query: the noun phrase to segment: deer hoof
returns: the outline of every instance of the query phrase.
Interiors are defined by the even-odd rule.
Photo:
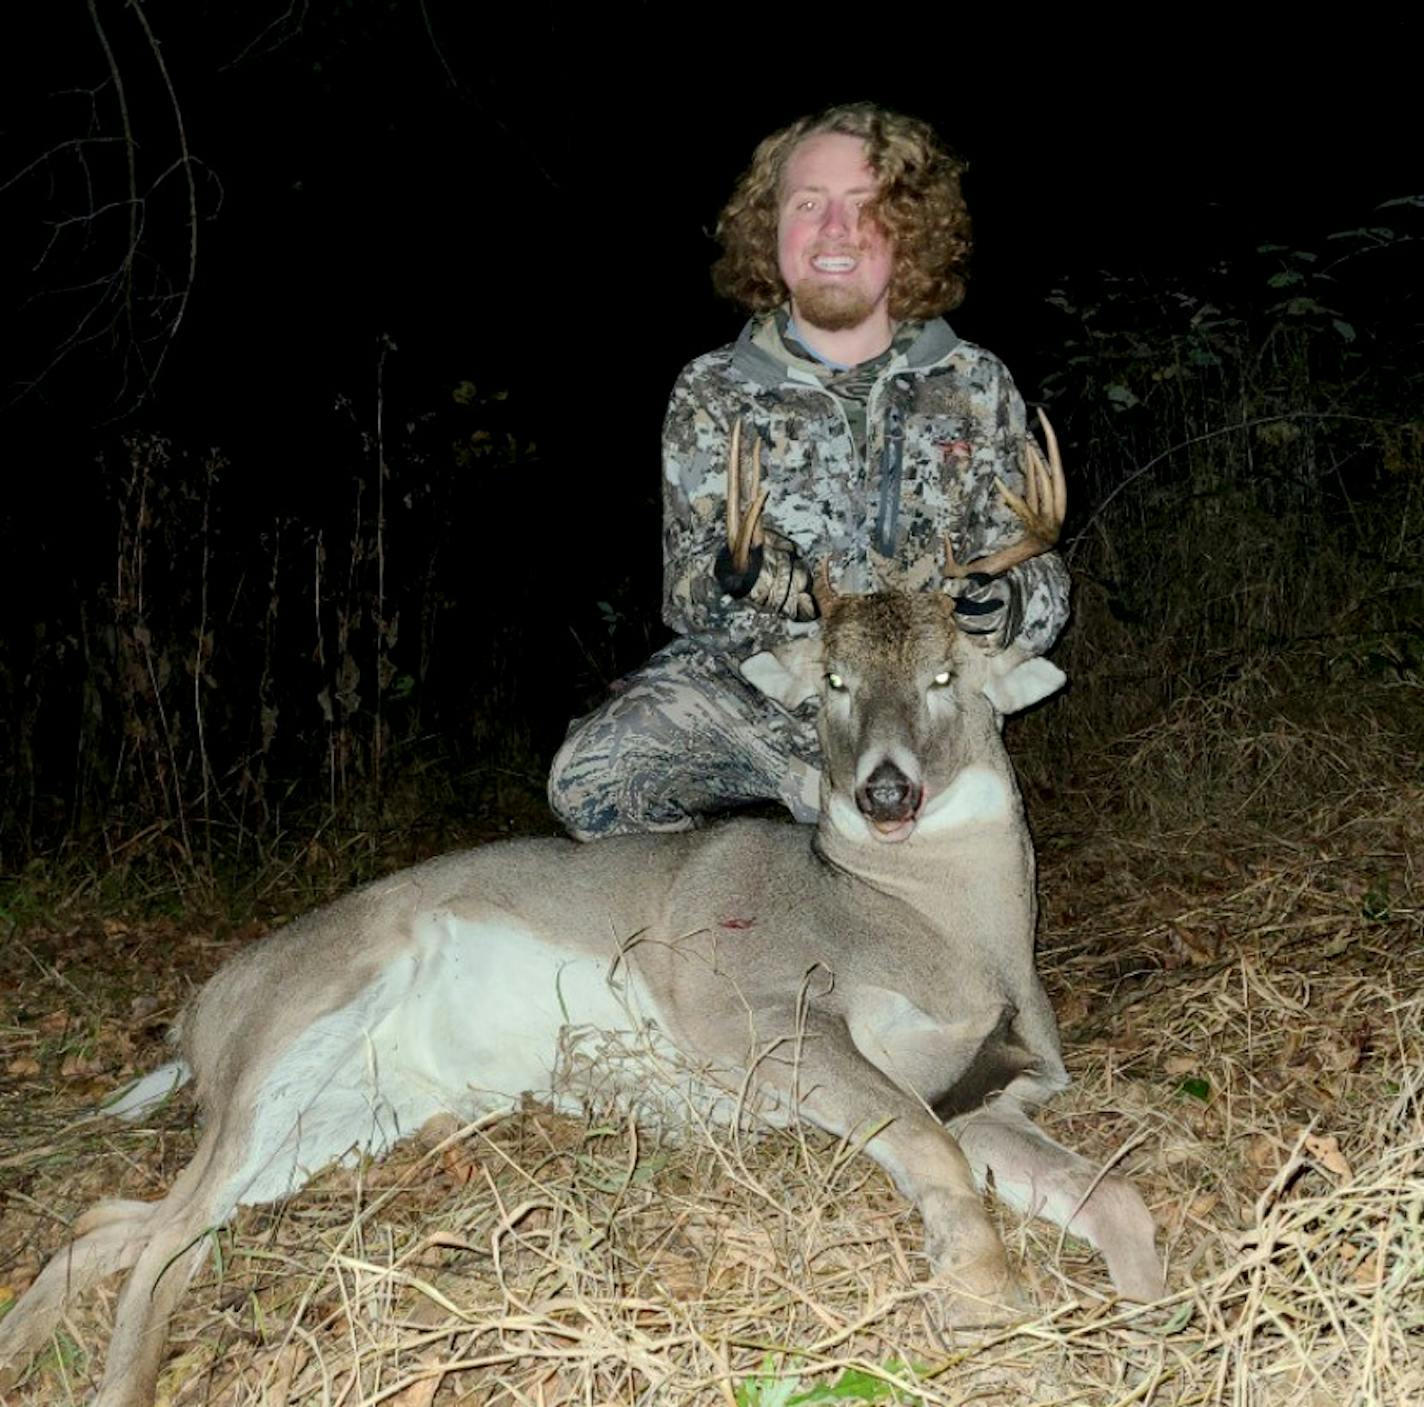
[[[936,1205],[925,1207],[926,1249],[934,1268],[934,1284],[947,1292],[943,1307],[946,1323],[964,1325],[980,1322],[1002,1322],[1021,1313],[1027,1301],[1009,1264],[1003,1244],[977,1197],[956,1196],[936,1199]]]
[[[944,1324],[960,1327],[998,1325],[1022,1317],[1032,1304],[1019,1279],[1010,1267],[1001,1246],[996,1255],[967,1263],[937,1267],[932,1281],[941,1292],[940,1316]]]

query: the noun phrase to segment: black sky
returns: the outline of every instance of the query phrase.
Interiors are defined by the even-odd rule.
[[[507,388],[564,462],[609,432],[651,465],[665,391],[685,360],[736,333],[740,315],[713,299],[707,277],[715,212],[758,138],[777,125],[830,102],[867,97],[932,120],[968,158],[978,249],[970,296],[954,325],[1009,360],[1028,394],[1054,358],[1044,340],[1043,297],[1061,276],[1090,268],[1149,273],[1264,240],[1299,241],[1367,220],[1372,205],[1424,185],[1413,96],[1417,25],[1397,19],[1334,16],[1335,33],[1300,18],[1249,21],[1243,12],[1160,9],[1082,23],[918,5],[858,9],[718,6],[490,7],[433,0],[292,7],[150,0],[143,11],[159,41],[200,178],[197,277],[180,334],[138,419],[246,452],[258,447],[281,477],[301,470],[318,448],[334,395],[369,390],[380,334],[396,340],[387,383],[411,411],[462,378]],[[78,0],[55,0],[4,55],[0,165],[12,174],[85,127],[80,117],[109,70],[89,12]],[[4,191],[8,383],[32,378],[68,325],[65,251],[34,268],[52,222],[77,208],[58,163]],[[118,0],[93,6],[124,78],[144,174],[151,178],[178,150],[168,96],[140,28]],[[11,425],[45,437],[128,413],[134,385],[115,401],[103,341],[8,409]],[[153,258],[180,273],[187,256],[178,182],[171,177],[146,211]],[[111,88],[93,99],[101,136],[119,132]]]
[[[209,721],[228,728],[227,756],[250,760],[274,698],[285,712],[273,776],[315,776],[332,656],[312,644],[341,612],[315,563],[325,542],[371,645],[370,486],[389,483],[398,511],[379,558],[404,611],[396,664],[422,678],[403,727],[484,748],[480,721],[518,712],[544,756],[605,685],[661,641],[658,433],[669,386],[688,359],[735,336],[742,316],[710,291],[716,213],[761,136],[807,112],[863,98],[927,118],[967,157],[978,253],[956,330],[1003,356],[1030,403],[1072,350],[1047,295],[1064,281],[1124,280],[1162,301],[1218,263],[1275,301],[1250,251],[1263,241],[1317,249],[1331,232],[1374,223],[1379,202],[1424,193],[1416,104],[1419,25],[1352,13],[1318,21],[1177,8],[1043,22],[1019,7],[507,6],[452,0],[245,0],[53,0],[8,14],[0,49],[0,432],[0,702],[28,720],[11,727],[31,796],[55,797],[56,835],[87,794],[84,769],[110,745],[128,757],[124,712],[143,690],[117,675],[116,641],[150,631],[182,681],[210,578],[222,584]],[[174,447],[146,522],[125,495],[140,476],[121,437],[133,430],[163,435]],[[1358,306],[1397,317],[1387,336],[1360,344],[1405,347],[1412,303],[1382,304],[1373,285]],[[453,448],[480,430],[509,431],[515,448],[468,463]],[[376,373],[383,346],[383,369],[389,482],[375,471]],[[1353,290],[1408,264],[1393,258],[1352,263]],[[451,390],[464,381],[504,398],[473,409],[456,407]],[[210,533],[203,456],[223,458]],[[125,552],[148,571],[145,600],[130,601]],[[177,307],[194,267],[176,336],[153,335]],[[127,201],[130,164],[142,204]]]

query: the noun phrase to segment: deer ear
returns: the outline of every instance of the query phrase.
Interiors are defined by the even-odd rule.
[[[819,635],[797,638],[773,651],[763,651],[742,662],[740,668],[743,675],[753,686],[786,709],[793,710],[818,691],[822,669],[821,641]]]
[[[1060,668],[1044,658],[1036,657],[1015,662],[1014,657],[1006,654],[996,657],[996,663],[1003,661],[999,668],[992,668],[982,690],[1001,715],[1008,715],[1029,707],[1054,693],[1067,682],[1067,676]]]

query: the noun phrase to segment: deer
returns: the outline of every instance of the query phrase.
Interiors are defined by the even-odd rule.
[[[736,816],[690,832],[592,840],[514,839],[436,858],[369,884],[291,922],[227,960],[179,1017],[183,1057],[144,1078],[116,1109],[133,1116],[191,1078],[206,1122],[194,1156],[159,1202],[103,1201],[75,1220],[72,1235],[0,1325],[0,1363],[23,1363],[43,1346],[71,1296],[124,1269],[97,1407],[150,1407],[170,1319],[203,1257],[206,1237],[240,1206],[285,1198],[330,1161],[379,1153],[438,1113],[468,1120],[517,1106],[522,1096],[555,1097],[560,1047],[569,1032],[649,1030],[685,1061],[677,1078],[718,1108],[756,1098],[771,1122],[804,1121],[864,1149],[920,1213],[934,1288],[948,1316],[964,1324],[1014,1311],[1018,1284],[981,1192],[987,1181],[1013,1209],[1067,1226],[1101,1252],[1117,1295],[1148,1303],[1165,1293],[1151,1212],[1132,1185],[1048,1137],[1031,1114],[1068,1083],[1055,1018],[1035,965],[1036,867],[1020,794],[1001,735],[1003,718],[1048,697],[1066,680],[1057,666],[959,633],[946,592],[837,594],[826,570],[816,587],[821,629],[747,660],[744,673],[783,708],[817,697],[823,761],[819,823]],[[1045,418],[1048,461],[1027,441],[1024,497],[1000,488],[1026,531],[1009,549],[961,566],[947,542],[945,574],[1003,570],[1056,542],[1066,500],[1060,452]],[[728,465],[728,544],[744,555],[756,541],[766,500],[758,453],[745,506],[738,444]]]

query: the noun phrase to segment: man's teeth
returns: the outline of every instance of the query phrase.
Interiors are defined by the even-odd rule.
[[[848,272],[856,266],[856,259],[846,256],[819,256],[812,260],[813,267],[821,271],[830,272]]]

